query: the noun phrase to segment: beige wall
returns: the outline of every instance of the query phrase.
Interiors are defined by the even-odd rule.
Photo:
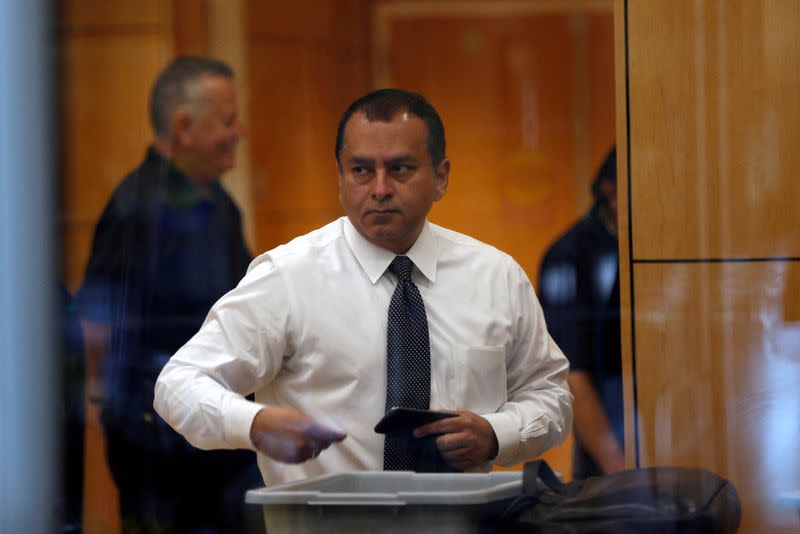
[[[626,375],[626,440],[629,466],[676,465],[705,467],[733,480],[743,503],[742,532],[798,531],[797,511],[777,506],[780,492],[798,488],[800,477],[800,397],[796,386],[800,381],[800,316],[797,305],[800,294],[800,214],[795,206],[800,193],[797,177],[800,167],[796,144],[800,136],[800,45],[795,32],[800,22],[800,3],[780,0],[711,2],[700,1],[621,0],[616,3],[618,128],[620,149],[621,273],[623,310],[630,310],[623,324],[624,360]]]

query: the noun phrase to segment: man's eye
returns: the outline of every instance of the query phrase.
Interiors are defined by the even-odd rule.
[[[365,178],[369,177],[372,173],[372,168],[364,166],[352,166],[351,171],[352,175],[361,178]]]
[[[391,172],[395,174],[404,174],[410,171],[411,169],[412,168],[408,165],[404,164],[399,164],[391,167]]]

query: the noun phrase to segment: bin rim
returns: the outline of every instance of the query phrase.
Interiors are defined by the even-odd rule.
[[[274,505],[301,504],[319,506],[393,506],[416,505],[446,505],[451,506],[484,504],[517,496],[522,492],[522,473],[517,471],[499,471],[487,473],[428,473],[372,471],[359,471],[324,475],[248,491],[245,500],[249,504]],[[411,480],[420,481],[432,480],[452,482],[469,479],[485,479],[487,483],[484,488],[446,491],[427,491],[423,490],[403,491],[357,492],[325,491],[314,487],[336,479],[344,479],[353,477],[364,479],[372,478],[398,482]]]

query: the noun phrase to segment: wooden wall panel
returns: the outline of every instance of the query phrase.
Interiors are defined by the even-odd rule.
[[[369,16],[366,0],[342,2],[327,1],[310,3],[249,2],[248,51],[251,165],[256,252],[264,251],[329,222],[342,214],[338,199],[338,185],[333,148],[339,117],[349,103],[368,90],[367,32]],[[336,27],[337,20],[353,31],[345,31]]]
[[[173,55],[209,55],[209,35],[210,31],[209,10],[209,0],[172,0],[172,33],[174,44]],[[230,1],[231,8],[235,2]]]
[[[360,56],[365,55],[370,36],[369,13],[369,0],[295,0],[291,2],[276,0],[250,0],[247,4],[248,19],[247,34],[256,40],[287,43],[306,46],[310,44],[328,46],[339,51],[347,50]]]
[[[764,262],[754,263],[679,264],[645,265],[635,269],[639,441],[642,466],[662,465],[701,466],[733,480],[743,504],[742,532],[797,531],[797,511],[779,506],[779,493],[796,489],[800,474],[800,398],[797,387],[800,382],[800,321],[785,314],[785,302],[795,302],[800,292],[800,262]]]
[[[130,31],[135,28],[141,30],[143,26],[161,26],[165,24],[168,18],[165,13],[170,9],[170,3],[164,0],[59,0],[56,4],[59,26],[68,28],[72,31],[80,28],[98,33],[107,33],[113,28],[117,31]]]
[[[586,121],[581,127],[585,129],[588,143],[587,154],[589,167],[585,169],[586,175],[585,189],[586,203],[591,201],[588,187],[597,169],[606,156],[611,145],[616,142],[616,123],[614,37],[614,19],[610,10],[604,13],[586,15],[584,19],[586,28],[585,88]]]
[[[733,480],[743,501],[742,532],[797,532],[797,511],[779,507],[779,493],[796,489],[800,476],[799,421],[800,337],[800,216],[793,204],[800,190],[794,177],[800,170],[800,158],[792,149],[800,130],[800,105],[798,101],[800,48],[795,29],[800,22],[800,3],[782,0],[709,2],[693,1],[619,0],[615,3],[619,153],[620,246],[623,317],[623,361],[626,378],[626,440],[629,466],[680,465],[705,467]]]
[[[252,98],[251,104],[252,114],[251,134],[256,225],[256,236],[261,250],[270,248],[327,223],[342,214],[338,199],[338,183],[334,153],[334,143],[339,117],[348,104],[366,91],[365,58],[329,54],[319,49],[256,43],[251,46],[251,53],[259,59],[251,64]]]
[[[796,32],[800,19],[800,3],[786,0],[708,2],[688,0],[671,1],[669,8],[657,0],[629,3],[630,101],[631,134],[636,142],[630,163],[637,183],[633,190],[634,251],[638,258],[800,257],[800,243],[795,204],[800,195],[800,182],[797,178],[800,156],[795,147],[800,136],[800,52]]]

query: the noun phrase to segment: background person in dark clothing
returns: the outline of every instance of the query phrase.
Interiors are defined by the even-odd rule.
[[[552,336],[570,361],[569,385],[574,397],[575,448],[573,458],[573,476],[578,479],[624,469],[624,445],[620,334],[616,183],[616,149],[612,149],[599,169],[592,186],[594,203],[588,214],[575,224],[548,249],[541,264],[538,289],[547,324]]]
[[[240,213],[217,179],[235,165],[235,148],[243,129],[237,113],[233,74],[228,65],[213,59],[184,57],[174,60],[158,78],[151,92],[150,113],[156,137],[143,162],[116,188],[97,225],[90,258],[77,301],[83,318],[90,372],[90,398],[102,403],[102,419],[110,470],[119,490],[123,530],[138,532],[240,532],[246,488],[262,485],[252,451],[199,451],[165,424],[152,409],[154,382],[166,360],[198,330],[212,304],[235,285],[245,273],[251,257],[244,240]]]

